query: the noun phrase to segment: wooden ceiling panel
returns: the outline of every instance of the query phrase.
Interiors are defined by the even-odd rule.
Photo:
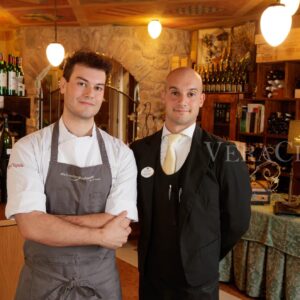
[[[55,10],[52,8],[41,8],[39,9],[26,9],[22,10],[10,11],[11,15],[16,19],[17,19],[19,23],[25,26],[53,25],[55,18]],[[77,23],[75,16],[71,8],[61,8],[57,10],[56,18],[58,23]]]
[[[7,9],[15,9],[20,10],[32,8],[53,7],[54,7],[55,0],[1,0],[0,3],[0,7]],[[56,0],[57,6],[64,6],[69,5],[68,0]]]
[[[138,26],[144,26],[153,18],[157,18],[161,20],[163,26],[173,28],[192,30],[200,28],[223,27],[238,25],[244,22],[249,21],[258,20],[262,12],[269,4],[274,3],[274,0],[179,0],[144,0],[140,1],[132,0],[118,0],[114,1],[102,0],[56,0],[57,4],[57,21],[60,26],[68,25],[87,26],[92,26],[110,24],[129,26],[133,25]],[[0,29],[10,27],[32,26],[43,25],[53,25],[54,15],[55,17],[54,6],[55,0],[0,0]]]

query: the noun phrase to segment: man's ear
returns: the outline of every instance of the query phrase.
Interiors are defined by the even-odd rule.
[[[59,85],[60,90],[61,94],[64,94],[65,92],[66,86],[66,82],[67,82],[65,78],[63,77],[61,77]]]
[[[203,92],[200,96],[199,107],[201,108],[203,105],[205,101],[205,95]]]

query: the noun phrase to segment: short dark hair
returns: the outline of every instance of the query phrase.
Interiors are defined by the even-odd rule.
[[[111,63],[107,58],[102,55],[100,55],[93,51],[89,50],[78,50],[71,56],[67,58],[66,59],[65,64],[63,70],[63,76],[68,82],[72,74],[74,67],[76,64],[85,66],[96,69],[103,70],[107,77],[110,72],[112,68],[112,64]]]

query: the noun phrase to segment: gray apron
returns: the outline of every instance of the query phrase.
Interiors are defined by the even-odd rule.
[[[16,300],[69,300],[94,299],[117,300],[121,299],[120,282],[115,260],[115,251],[98,246],[52,247],[26,240],[24,246],[25,265],[22,270],[16,294]],[[54,126],[52,137],[50,163],[45,186],[47,213],[58,215],[79,215],[104,212],[107,198],[110,191],[112,179],[110,167],[103,139],[98,129],[96,130],[99,147],[102,159],[102,165],[81,168],[76,166],[57,162],[58,150],[59,127],[57,122]]]

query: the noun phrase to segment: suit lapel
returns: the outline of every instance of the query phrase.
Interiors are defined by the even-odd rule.
[[[151,216],[152,214],[153,191],[154,181],[155,174],[149,177],[142,176],[143,171],[146,168],[152,168],[156,173],[156,163],[159,158],[160,153],[160,149],[162,130],[160,130],[148,139],[145,142],[143,151],[143,155],[141,155],[140,160],[139,170],[140,174],[139,175],[141,186],[140,192],[142,196],[141,198],[143,202],[143,209],[148,212],[143,217]],[[149,226],[149,230],[151,227],[151,217],[149,220],[145,220]]]
[[[182,187],[182,205],[180,210],[179,221],[181,227],[185,219],[192,209],[196,199],[195,195],[198,191],[202,179],[206,173],[209,166],[210,160],[210,154],[206,145],[206,143],[212,141],[205,131],[196,126],[193,137],[192,141],[191,148],[188,158],[187,165],[184,173],[182,177],[183,178]]]

